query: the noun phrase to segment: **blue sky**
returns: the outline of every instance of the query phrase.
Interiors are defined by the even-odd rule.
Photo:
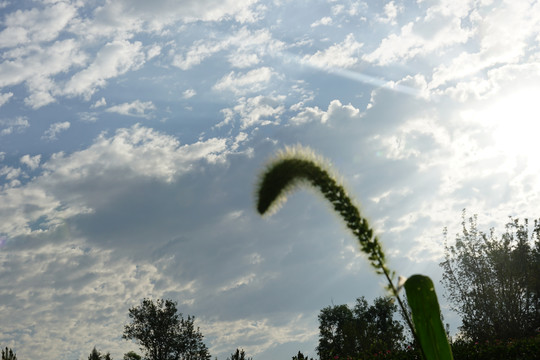
[[[288,359],[299,350],[314,357],[318,333],[318,311],[329,304],[353,303],[357,297],[373,298],[384,294],[382,279],[376,276],[342,223],[312,191],[295,192],[277,214],[263,219],[256,215],[253,196],[260,171],[275,152],[289,145],[309,146],[332,163],[382,239],[391,267],[404,277],[420,272],[434,278],[445,316],[455,333],[460,319],[448,309],[439,280],[444,243],[443,228],[448,227],[451,241],[459,229],[462,209],[477,215],[483,230],[495,225],[500,232],[508,216],[537,218],[540,187],[538,145],[540,101],[540,4],[536,1],[444,0],[393,1],[121,0],[110,1],[0,0],[0,245],[0,345],[14,348],[21,359],[86,359],[94,346],[118,359],[138,346],[120,339],[129,309],[145,297],[176,299],[181,312],[195,316],[212,354],[223,360],[239,346],[257,360]]]

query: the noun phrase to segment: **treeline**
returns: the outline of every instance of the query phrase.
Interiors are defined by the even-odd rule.
[[[447,331],[455,359],[534,359],[540,351],[540,221],[510,219],[502,236],[496,236],[494,229],[484,233],[478,229],[476,216],[467,218],[464,210],[462,217],[462,230],[451,243],[445,229],[445,259],[440,265],[444,271],[442,282],[446,290],[445,296],[452,308],[461,315],[462,321],[458,335],[452,339]],[[361,296],[352,307],[345,305],[328,306],[319,312],[319,340],[316,352],[319,359],[420,359],[421,355],[411,335],[402,324],[397,307],[390,297],[378,297],[371,305]],[[170,359],[209,359],[210,355],[202,342],[202,336],[197,330],[186,333],[188,337],[193,336],[195,346],[188,357],[174,357]],[[242,350],[237,349],[228,359],[249,359]],[[296,360],[308,360],[307,356],[300,352],[291,357]],[[147,352],[144,356],[150,360],[163,360]]]
[[[450,244],[445,230],[445,256],[440,265],[444,271],[442,282],[446,290],[445,295],[453,310],[460,314],[462,321],[458,334],[453,339],[446,330],[455,360],[482,359],[537,359],[540,352],[540,219],[532,222],[510,219],[502,236],[497,237],[493,229],[485,233],[478,229],[476,216],[467,219],[464,212],[462,218],[462,230]],[[421,359],[422,355],[412,337],[405,329],[396,313],[398,308],[390,297],[378,297],[370,306],[364,297],[359,297],[353,307],[346,305],[334,305],[323,308],[319,315],[319,342],[315,350],[320,360],[397,359]],[[122,360],[210,360],[211,356],[193,316],[184,317],[178,310],[174,301],[161,299],[154,301],[144,298],[140,305],[129,309],[130,323],[124,326],[123,339],[137,342],[143,354],[132,352],[125,353]],[[236,349],[226,360],[254,360],[241,349]],[[109,353],[102,353],[94,348],[87,360],[112,360]],[[2,360],[16,360],[17,356],[10,348],[2,351]],[[313,360],[299,351],[292,360]]]

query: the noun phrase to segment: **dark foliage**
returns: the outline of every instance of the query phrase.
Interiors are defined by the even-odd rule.
[[[538,359],[540,352],[540,335],[520,339],[494,340],[481,342],[460,340],[453,342],[452,347],[455,360],[519,360]]]
[[[112,360],[110,353],[103,354],[96,349],[96,347],[94,347],[90,354],[88,358],[88,360]]]
[[[2,360],[17,360],[17,357],[13,350],[7,347],[4,349],[6,350],[2,349]]]
[[[313,360],[313,358],[308,358],[308,356],[305,356],[302,352],[298,351],[298,354],[292,357],[292,360]]]
[[[133,321],[124,327],[123,339],[137,341],[148,360],[206,360],[211,358],[206,346],[203,342],[203,335],[194,325],[194,317],[190,316],[185,319],[177,312],[176,303],[170,300],[157,299],[156,303],[149,299],[144,299],[140,305],[129,309],[129,316]]]
[[[498,239],[494,234],[493,228],[487,235],[477,229],[476,217],[469,218],[467,225],[464,212],[462,233],[456,236],[455,245],[445,246],[445,261],[440,264],[444,270],[442,282],[447,290],[446,296],[452,306],[462,317],[462,325],[460,329],[464,336],[470,340],[482,343],[496,339],[524,338],[535,334],[535,330],[540,327],[540,221],[534,221],[533,232],[529,233],[529,223],[526,218],[523,223],[512,219],[506,226],[506,232]]]
[[[133,351],[131,351],[129,352],[124,354],[123,359],[124,360],[141,360],[142,358],[142,357]]]
[[[250,357],[245,357],[245,353],[243,349],[241,350],[237,348],[234,354],[233,352],[231,355],[227,360],[252,360],[252,358]]]
[[[376,353],[382,352],[386,353],[400,350],[405,339],[402,325],[394,317],[397,307],[390,298],[382,297],[376,299],[370,307],[365,299],[362,297],[357,299],[356,306],[352,310],[346,305],[329,306],[321,310],[319,317],[319,343],[317,350],[320,359],[349,358],[355,358],[369,356]]]
[[[504,341],[500,340],[487,341],[481,343],[463,339],[452,342],[452,349],[454,360],[534,360],[539,358],[540,350],[540,333],[538,335],[517,340],[513,339]],[[378,360],[382,359],[389,360],[422,360],[421,352],[413,346],[408,346],[394,351],[390,350],[380,351],[358,357],[350,357],[336,356],[321,358],[321,360]],[[294,356],[292,360],[297,360]]]

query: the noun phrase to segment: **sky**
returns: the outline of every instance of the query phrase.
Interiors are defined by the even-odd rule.
[[[13,348],[20,359],[68,360],[86,359],[94,346],[118,359],[139,346],[121,338],[130,307],[137,306],[143,298],[176,300],[183,315],[194,315],[213,358],[224,359],[238,347],[257,360],[288,359],[299,351],[315,357],[318,338],[318,313],[322,308],[385,295],[383,279],[377,276],[340,219],[315,191],[299,189],[275,215],[261,218],[255,211],[255,190],[261,172],[279,149],[297,145],[309,147],[331,164],[380,237],[391,268],[403,276],[422,273],[434,279],[445,319],[455,334],[461,322],[445,300],[439,264],[444,257],[444,227],[451,242],[460,230],[462,211],[478,215],[479,229],[501,233],[509,217],[540,218],[540,163],[538,138],[540,117],[540,2],[524,0],[311,1],[205,0],[1,0],[0,5],[0,319],[0,346]]]

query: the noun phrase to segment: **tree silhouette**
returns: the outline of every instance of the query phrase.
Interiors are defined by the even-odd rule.
[[[533,230],[530,235],[527,218],[522,224],[518,219],[512,219],[506,226],[506,230],[500,239],[496,237],[492,228],[488,234],[478,230],[476,215],[466,220],[464,210],[462,225],[462,234],[458,234],[454,244],[450,245],[445,241],[445,261],[440,264],[444,270],[442,282],[447,290],[446,296],[452,306],[462,317],[462,325],[460,329],[465,336],[475,341],[498,339],[520,338],[535,334],[535,330],[540,328],[540,291],[539,287],[540,267],[540,222],[535,219]]]
[[[353,309],[346,305],[329,306],[321,310],[319,317],[320,326],[319,343],[317,350],[320,358],[332,358],[336,356],[340,358],[369,356],[380,351],[394,351],[400,348],[404,340],[403,327],[393,316],[397,309],[390,298],[384,297],[376,298],[373,305],[369,306],[364,297],[359,297]]]
[[[5,351],[3,348],[2,353],[2,360],[17,360],[17,357],[13,350],[7,347],[6,346]]]
[[[124,360],[141,360],[142,358],[142,357],[133,351],[131,351],[129,352],[124,354],[123,359]]]
[[[94,347],[90,354],[88,358],[88,360],[112,360],[110,353],[108,353],[104,355],[95,348],[97,347]]]
[[[132,320],[131,324],[125,325],[123,338],[127,340],[137,340],[147,359],[152,360],[203,360],[210,359],[210,355],[206,346],[203,342],[203,335],[194,325],[195,317],[189,316],[185,319],[177,312],[176,301],[159,299],[155,303],[149,299],[144,299],[140,305],[129,309],[129,316]]]
[[[234,354],[233,352],[231,355],[227,360],[251,360],[253,359],[249,357],[247,358],[245,357],[245,353],[243,349],[241,350],[237,348]]]

